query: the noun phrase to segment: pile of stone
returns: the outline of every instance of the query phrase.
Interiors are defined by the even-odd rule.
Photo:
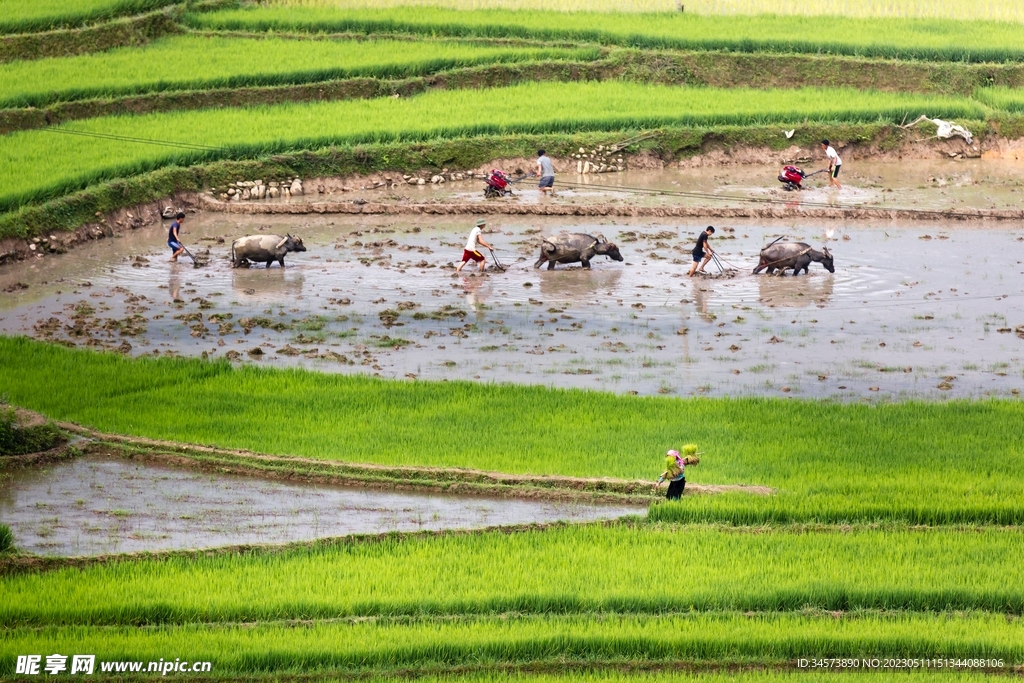
[[[210,194],[216,196],[225,201],[239,201],[273,199],[281,197],[286,198],[305,194],[301,179],[296,177],[266,183],[261,179],[252,181],[242,180],[231,183],[228,187],[221,191],[214,187],[209,190]]]
[[[473,178],[475,174],[471,171],[463,172],[452,172],[445,168],[438,174],[434,174],[428,178],[407,174],[403,176],[403,181],[410,185],[441,184],[451,181],[459,181]]]
[[[625,171],[625,160],[618,148],[611,146],[600,145],[588,152],[584,147],[580,147],[578,153],[573,155],[577,162],[577,173],[581,174],[615,172]]]
[[[55,253],[66,253],[67,249],[65,245],[54,234],[48,236],[31,238],[28,244],[28,249],[38,255],[44,252]]]

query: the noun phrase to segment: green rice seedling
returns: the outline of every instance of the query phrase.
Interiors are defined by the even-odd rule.
[[[589,0],[585,5],[586,11],[603,12],[679,13],[681,3],[686,13],[710,15],[753,15],[762,14],[785,15],[821,15],[833,17],[864,17],[943,18],[964,21],[982,20],[1024,23],[1024,9],[1017,0],[989,0],[983,3],[928,3],[914,0],[824,0],[813,3],[780,3],[774,0],[689,0],[683,4],[676,0]],[[496,7],[514,11],[539,10],[576,13],[585,7],[579,0],[275,0],[271,4],[302,9],[321,7],[345,9],[363,9],[409,7],[438,7],[461,10],[484,10]]]
[[[230,622],[382,616],[603,612],[648,613],[731,610],[776,612],[804,610],[979,610],[1018,615],[1024,613],[1024,589],[1016,579],[1024,546],[1021,529],[984,528],[919,530],[906,527],[839,529],[754,529],[638,524],[553,527],[516,533],[494,532],[341,540],[285,550],[126,560],[91,566],[0,577],[0,621],[10,626],[163,624],[195,621]]]
[[[29,2],[18,0],[0,0],[0,33],[18,33],[38,31],[79,25],[152,10],[169,5],[176,4],[177,0],[33,0]]]
[[[1021,512],[1020,501],[992,499],[960,502],[954,505],[931,505],[919,496],[899,495],[889,499],[877,488],[871,492],[863,492],[853,500],[849,494],[833,488],[827,491],[817,491],[814,495],[793,491],[760,497],[730,494],[694,497],[678,502],[664,502],[650,507],[649,516],[650,520],[678,523],[722,522],[739,525],[784,524],[807,522],[827,524],[844,524],[866,522],[893,522],[928,526],[982,523],[1010,525],[1020,524],[1024,517]]]
[[[434,91],[414,97],[279,105],[98,118],[46,129],[17,132],[0,137],[0,210],[11,210],[28,202],[52,198],[102,180],[136,174],[172,164],[186,165],[215,158],[259,156],[281,151],[366,142],[446,138],[491,133],[559,133],[680,125],[763,124],[812,120],[837,122],[900,121],[922,110],[934,116],[984,118],[987,109],[967,98],[835,89],[754,90],[675,87],[612,81],[577,83],[544,82],[481,90]],[[532,102],[546,102],[544,108],[523,105]]]
[[[487,47],[436,41],[387,41],[293,40],[274,38],[234,38],[188,35],[163,38],[147,45],[78,56],[22,61],[0,65],[0,107],[42,106],[56,101],[160,91],[302,83],[357,76],[386,78],[415,76],[453,68],[486,63],[549,59],[595,59],[598,55],[597,49],[571,50],[536,48]],[[259,61],[254,69],[253,58]]]
[[[460,382],[389,382],[361,376],[242,367],[193,359],[125,358],[51,346],[21,338],[0,337],[0,388],[15,404],[110,432],[323,459],[386,464],[497,469],[510,473],[654,479],[662,469],[665,448],[691,440],[706,452],[690,483],[762,485],[775,489],[775,495],[686,496],[677,508],[656,509],[656,515],[680,509],[739,523],[769,519],[792,521],[849,514],[853,520],[879,515],[892,520],[900,509],[923,523],[968,522],[1014,524],[1024,523],[1024,460],[1017,432],[1024,410],[1020,401],[901,402],[874,406],[797,400],[641,398],[596,392]],[[265,423],[274,416],[288,416],[289,429],[255,434],[250,425]],[[468,431],[478,435],[486,451],[464,438]],[[335,420],[337,414],[360,414],[359,421]],[[764,425],[786,425],[785,429],[766,430]]]
[[[975,93],[975,98],[991,107],[1018,114],[1024,111],[1024,89],[1017,89],[1001,87],[994,87],[992,88],[984,88],[978,89]]]
[[[491,7],[499,7],[506,10],[545,10],[561,12],[577,12],[584,8],[592,12],[641,12],[645,13],[662,12],[679,12],[677,0],[588,0],[585,5],[578,0],[557,0],[545,3],[544,0],[523,0],[518,3],[508,0],[495,0],[489,4],[484,0],[275,0],[275,5],[306,10],[310,8],[369,9],[409,7],[439,7],[458,10],[479,10]]]
[[[14,544],[13,534],[10,528],[6,524],[0,523],[0,554],[8,552],[13,548]]]
[[[500,37],[585,41],[645,48],[710,49],[715,50],[822,53],[905,59],[981,62],[1020,61],[1024,56],[1018,23],[948,19],[871,18],[830,16],[784,16],[777,14],[696,14],[691,11],[651,13],[566,12],[537,10],[495,12],[492,8],[464,10],[417,6],[393,7],[389,3],[367,8],[309,6],[299,10],[277,4],[191,15],[186,20],[194,26],[209,29],[333,32],[391,32],[457,36]],[[964,12],[971,12],[976,4],[963,5]]]
[[[212,626],[192,623],[155,629],[67,627],[5,630],[0,638],[0,663],[12,666],[15,656],[26,653],[87,652],[96,654],[98,674],[103,675],[101,663],[113,660],[141,660],[143,666],[169,656],[216,663],[219,677],[315,671],[363,671],[472,665],[489,668],[507,664],[546,663],[563,667],[572,664],[705,662],[742,660],[776,665],[809,656],[856,658],[873,657],[985,659],[995,669],[1009,670],[1024,657],[1020,626],[1002,615],[926,613],[866,614],[837,618],[830,614],[691,614],[658,616],[587,615],[439,620],[283,623]]]

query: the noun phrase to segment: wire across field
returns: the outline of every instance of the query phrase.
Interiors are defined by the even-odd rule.
[[[333,460],[470,468],[518,473],[653,479],[660,472],[664,450],[692,440],[709,454],[690,476],[695,483],[768,485],[781,492],[773,496],[697,496],[683,500],[701,519],[743,519],[743,515],[784,508],[788,521],[840,514],[853,521],[872,513],[891,519],[886,506],[927,512],[932,522],[1021,523],[1024,519],[1024,464],[1018,430],[1024,411],[1020,401],[919,402],[867,405],[788,400],[644,398],[536,387],[448,382],[385,382],[365,377],[242,367],[193,359],[129,359],[50,346],[20,338],[0,338],[0,389],[13,403],[110,432]],[[252,425],[281,424],[279,429],[253,431]]]
[[[70,26],[148,11],[177,3],[178,0],[0,0],[0,33],[15,33],[37,31]]]
[[[327,542],[284,552],[264,551],[137,560],[5,577],[0,582],[6,600],[0,606],[0,621],[9,626],[165,624],[187,622],[233,622],[375,616],[526,613],[714,611],[885,610],[937,611],[982,610],[1011,614],[1024,614],[1024,590],[1016,579],[1024,546],[1024,534],[1016,528],[930,529],[785,530],[663,526],[640,523],[560,527],[509,534],[502,532],[383,538],[357,542]]]
[[[909,59],[979,62],[1024,60],[1019,23],[938,19],[866,18],[821,16],[735,15],[702,15],[690,13],[653,13],[565,12],[534,10],[500,11],[493,9],[461,10],[432,7],[380,7],[353,10],[325,6],[295,8],[275,5],[188,15],[189,24],[206,29],[346,32],[395,32],[443,35],[589,41],[643,48],[661,48],[818,53]]]
[[[327,669],[366,670],[419,666],[491,666],[509,663],[667,662],[683,660],[752,661],[777,664],[813,653],[827,653],[831,657],[924,657],[989,658],[1013,665],[1024,656],[1020,625],[999,614],[869,614],[848,616],[788,614],[698,613],[662,616],[583,615],[442,620],[276,623],[214,626],[191,624],[154,629],[73,627],[5,630],[0,641],[0,661],[7,664],[23,653],[84,652],[95,654],[98,660],[156,660],[180,653],[191,660],[216,662],[218,675],[234,674],[304,672]]]
[[[984,118],[988,109],[968,98],[834,89],[757,90],[673,87],[613,81],[577,83],[533,83],[494,89],[435,91],[412,97],[178,112],[92,119],[50,129],[19,132],[0,137],[0,210],[10,210],[28,202],[57,197],[101,180],[137,174],[171,164],[187,164],[206,159],[257,156],[280,151],[369,142],[463,136],[490,133],[550,133],[682,125],[761,124],[772,122],[833,121],[856,122],[885,120],[897,122],[923,111],[945,118]]]
[[[536,48],[488,47],[436,41],[358,41],[233,38],[185,35],[161,39],[148,45],[80,56],[24,61],[0,65],[0,106],[39,106],[58,101],[159,91],[301,83],[356,76],[385,78],[414,76],[454,68],[490,63],[546,59],[596,59],[597,49],[571,50]]]
[[[680,12],[681,5],[686,13],[738,15],[746,14],[813,15],[856,17],[942,18],[971,21],[982,20],[1024,22],[1024,9],[1018,0],[987,0],[981,3],[924,2],[920,0],[822,0],[816,2],[788,3],[774,0],[590,0],[586,3],[588,11],[617,12]],[[563,12],[579,11],[580,0],[273,0],[273,4],[295,8],[326,7],[353,9],[417,6],[440,7],[463,10],[480,10],[498,8],[509,10],[551,10]]]

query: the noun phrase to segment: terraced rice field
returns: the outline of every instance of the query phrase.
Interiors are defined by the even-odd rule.
[[[654,509],[655,519],[745,524],[892,520],[926,524],[990,523],[1019,525],[1022,515],[1020,449],[1014,435],[1021,410],[1020,402],[901,403],[872,406],[759,399],[646,399],[511,385],[484,386],[468,383],[397,383],[300,371],[265,370],[197,360],[123,359],[51,347],[34,342],[0,339],[6,391],[14,402],[59,418],[89,424],[105,431],[333,460],[493,469],[516,473],[653,478],[664,445],[693,440],[717,454],[695,475],[699,483],[768,485],[779,490],[776,496],[723,495],[700,497]],[[265,422],[272,415],[289,415],[290,429],[254,434],[249,425]],[[489,445],[485,452],[464,435],[472,432]],[[359,422],[335,420],[337,414],[360,414]],[[71,374],[82,381],[61,387],[60,378]],[[143,415],[130,410],[141,400],[148,408]],[[785,430],[764,430],[764,424],[787,425]],[[964,451],[973,453],[970,463],[957,460]],[[238,405],[237,395],[249,396],[252,403]]]
[[[815,3],[778,3],[771,0],[692,0],[682,4],[686,12],[701,15],[713,14],[742,15],[772,14],[777,15],[820,15],[844,17],[873,17],[942,18],[971,21],[984,20],[1015,22],[1024,21],[1024,11],[1014,0],[990,0],[969,5],[950,3],[929,3],[915,0],[825,0]],[[463,10],[482,10],[494,7],[510,10],[542,10],[566,12],[580,11],[581,4],[572,0],[282,0],[274,0],[275,5],[299,8],[322,7],[349,9],[409,7],[423,6]],[[595,0],[586,4],[589,11],[614,12],[680,12],[680,4],[674,0]]]
[[[89,22],[100,21],[157,9],[174,4],[174,0],[34,0],[30,2],[20,2],[16,0],[0,0],[0,33],[16,33],[45,30],[78,25]]]
[[[984,118],[985,107],[967,98],[825,89],[777,90],[690,88],[616,82],[589,83],[536,83],[474,91],[435,91],[411,98],[387,98],[307,104],[287,104],[254,108],[207,110],[92,119],[40,130],[11,133],[0,140],[0,209],[10,210],[29,202],[53,198],[103,180],[137,174],[171,164],[186,164],[227,157],[255,157],[283,151],[383,141],[412,141],[486,134],[561,133],[594,130],[633,130],[661,126],[698,126],[791,123],[811,118],[820,121],[903,121],[914,112],[925,109],[945,117]],[[525,105],[532,102],[547,102],[543,109]]]
[[[541,10],[502,12],[486,9],[463,10],[421,6],[381,7],[352,9],[320,4],[297,11],[287,6],[270,5],[240,10],[223,10],[189,16],[187,20],[194,27],[218,30],[237,30],[327,32],[393,32],[438,35],[585,41],[650,49],[682,49],[826,53],[896,59],[984,62],[1020,61],[1024,54],[1020,46],[1020,24],[994,21],[960,21],[948,19],[860,18],[853,16],[783,16],[771,14],[620,13],[578,11],[571,14]]]
[[[210,36],[174,36],[143,46],[72,57],[20,61],[5,65],[0,72],[0,106],[15,107],[38,106],[57,101],[174,90],[298,83],[359,76],[381,78],[419,75],[452,68],[491,63],[573,58],[593,59],[596,49],[572,50],[477,46],[449,42],[292,40],[276,38],[230,38]],[[258,53],[262,66],[255,72],[249,59]]]

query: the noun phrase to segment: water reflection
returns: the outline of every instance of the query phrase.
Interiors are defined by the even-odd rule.
[[[709,312],[709,305],[712,299],[713,289],[710,281],[699,278],[691,278],[691,289],[693,304],[698,315],[707,322],[711,322],[716,319],[715,313]]]
[[[812,305],[823,305],[829,303],[833,297],[834,275],[827,273],[819,275],[783,276],[762,275],[757,277],[760,302],[770,307],[804,307]]]
[[[305,282],[305,275],[301,267],[291,266],[284,268],[239,268],[231,270],[231,284],[237,301],[244,303],[256,302],[285,304],[302,295]]]
[[[544,298],[567,302],[578,302],[591,299],[595,295],[602,291],[614,291],[623,273],[622,267],[616,264],[613,266],[609,265],[607,270],[603,270],[596,267],[589,270],[580,269],[545,271],[540,274],[540,291]]]

